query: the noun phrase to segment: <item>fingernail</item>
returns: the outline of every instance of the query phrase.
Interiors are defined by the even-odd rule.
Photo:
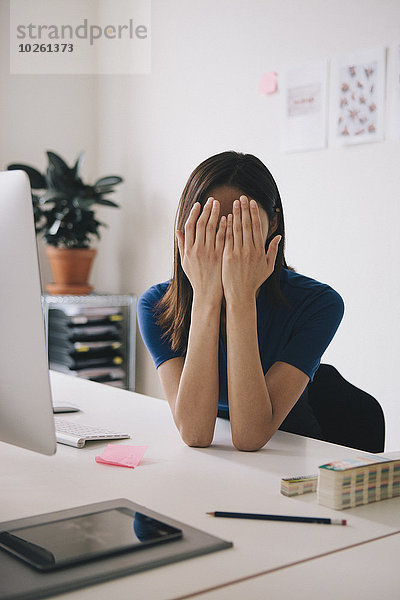
[[[211,198],[210,196],[207,201],[207,204],[210,204],[213,200],[212,196]]]
[[[234,209],[235,208],[238,208],[240,204],[239,201],[240,200],[235,200],[233,204]]]
[[[247,202],[247,197],[243,195],[241,196],[240,197],[240,201],[242,204],[246,204]]]
[[[254,209],[257,207],[257,203],[253,198],[250,202],[250,207]]]

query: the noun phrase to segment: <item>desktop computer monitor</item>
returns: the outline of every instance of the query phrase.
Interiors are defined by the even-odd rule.
[[[0,342],[1,346],[0,367],[0,440],[21,447],[48,455],[54,454],[56,450],[55,432],[45,337],[45,328],[41,300],[41,290],[31,192],[28,176],[22,171],[0,172]]]

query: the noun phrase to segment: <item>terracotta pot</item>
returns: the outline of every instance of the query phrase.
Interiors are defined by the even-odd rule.
[[[48,292],[52,294],[87,294],[91,292],[93,288],[88,282],[93,261],[97,252],[97,249],[87,248],[72,249],[66,248],[59,248],[51,246],[46,246],[45,252],[49,260],[54,281],[46,286]]]

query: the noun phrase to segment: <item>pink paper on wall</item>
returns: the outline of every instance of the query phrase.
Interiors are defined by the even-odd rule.
[[[139,465],[148,446],[138,446],[120,445],[108,444],[106,448],[100,456],[96,456],[95,459],[96,463],[133,468]]]
[[[263,74],[261,78],[258,91],[263,94],[267,95],[275,93],[277,90],[277,72],[269,72]]]

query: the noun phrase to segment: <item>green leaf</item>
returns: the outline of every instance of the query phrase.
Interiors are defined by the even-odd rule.
[[[114,193],[116,191],[113,187],[109,186],[105,186],[99,185],[101,186],[95,186],[94,189],[97,194],[102,194],[102,195],[110,193]]]
[[[9,170],[22,170],[26,172],[29,178],[32,189],[46,189],[47,187],[46,181],[44,176],[40,172],[34,168],[28,165],[18,164],[11,164],[6,168]]]
[[[78,196],[73,198],[72,203],[73,206],[78,209],[88,210],[94,203],[96,199],[90,198],[83,198]]]
[[[79,177],[79,173],[80,173],[84,158],[85,152],[86,151],[82,151],[78,156],[78,157],[72,170],[74,175],[75,179],[78,179]]]
[[[100,198],[96,200],[96,204],[105,205],[103,206],[118,207],[119,209],[119,205],[116,203],[112,201]]]
[[[103,186],[111,186],[116,185],[124,181],[123,180],[122,178],[118,176],[107,176],[101,178],[94,183],[94,187]]]
[[[48,190],[45,194],[40,197],[40,204],[42,205],[48,202],[54,201],[61,200],[61,199],[68,200],[68,198],[64,192],[51,189],[52,190]]]
[[[60,228],[61,222],[62,221],[58,219],[56,220],[55,220],[48,232],[49,235],[56,235],[58,232]]]
[[[47,151],[47,154],[50,165],[51,165],[55,168],[57,172],[62,173],[70,173],[71,169],[61,157],[55,153],[51,151]]]

